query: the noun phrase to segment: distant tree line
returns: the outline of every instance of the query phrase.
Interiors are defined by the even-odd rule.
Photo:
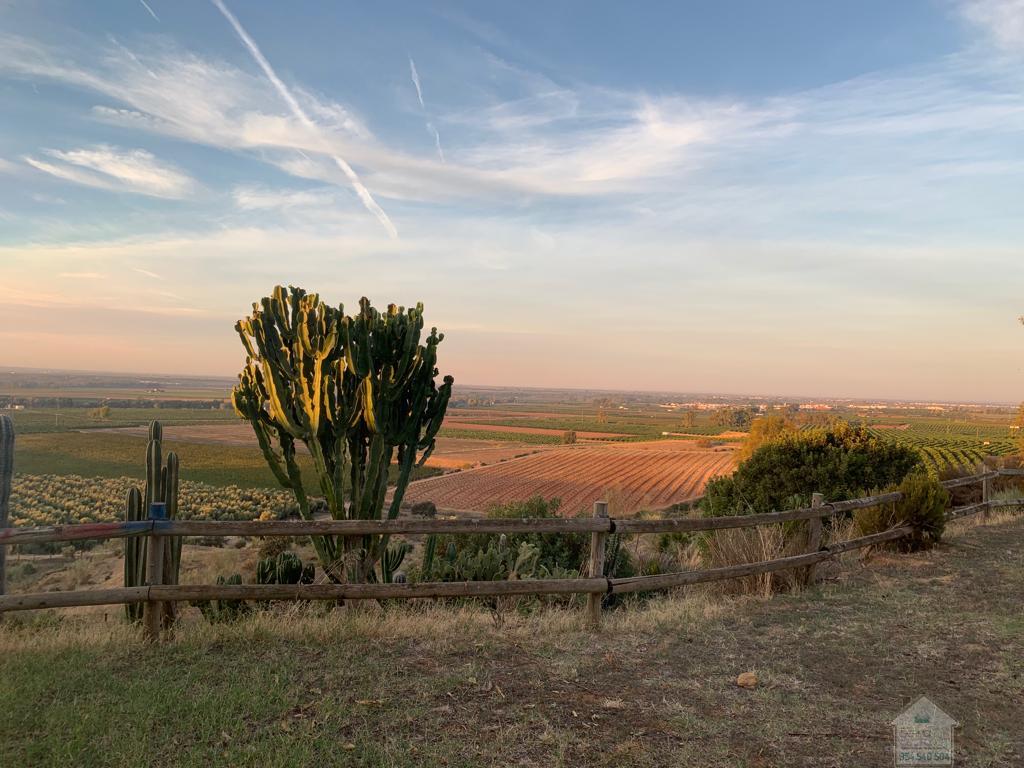
[[[8,407],[12,405],[22,405],[29,408],[49,409],[54,408],[95,408],[108,407],[112,409],[125,408],[174,408],[204,410],[230,409],[230,403],[225,399],[194,400],[190,399],[161,399],[74,397],[46,396],[47,397],[0,396],[0,408]]]

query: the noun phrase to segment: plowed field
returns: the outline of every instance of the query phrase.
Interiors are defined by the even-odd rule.
[[[525,500],[536,495],[561,498],[563,514],[572,516],[590,508],[594,501],[606,498],[615,502],[617,515],[648,508],[657,509],[700,495],[709,478],[732,472],[734,455],[729,451],[692,450],[665,445],[663,449],[621,446],[557,448],[523,458],[415,482],[410,485],[405,497],[408,502],[433,501],[439,508],[458,510],[485,510],[489,505]]]

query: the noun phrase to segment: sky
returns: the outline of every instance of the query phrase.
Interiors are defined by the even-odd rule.
[[[426,322],[444,332],[439,368],[465,384],[989,401],[1024,399],[1024,178],[1024,0],[861,0],[857,3],[787,2],[301,2],[126,0],[0,0],[0,365],[231,376],[244,358],[232,325],[277,284],[297,284],[351,310],[364,294],[377,305],[425,303]]]

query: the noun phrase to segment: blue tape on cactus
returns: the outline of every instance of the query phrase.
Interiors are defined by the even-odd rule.
[[[151,502],[149,509],[149,520],[163,520],[167,519],[166,504],[163,502]]]

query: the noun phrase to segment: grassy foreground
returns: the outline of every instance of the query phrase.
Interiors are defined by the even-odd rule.
[[[55,627],[9,620],[0,633],[0,765],[349,766],[682,766],[744,768],[891,765],[891,719],[919,694],[926,694],[963,724],[957,733],[957,766],[1004,766],[1024,764],[1024,611],[1024,520],[1017,518],[982,526],[959,525],[941,549],[921,555],[878,554],[865,564],[855,557],[825,571],[824,586],[802,594],[727,602],[692,592],[609,614],[601,633],[585,631],[578,610],[509,618],[501,629],[482,610],[451,611],[428,607],[270,613],[233,626],[186,625],[175,641],[159,647],[144,647],[112,608],[106,625],[95,616],[70,618]],[[734,685],[737,673],[755,671],[760,683],[750,691]]]

